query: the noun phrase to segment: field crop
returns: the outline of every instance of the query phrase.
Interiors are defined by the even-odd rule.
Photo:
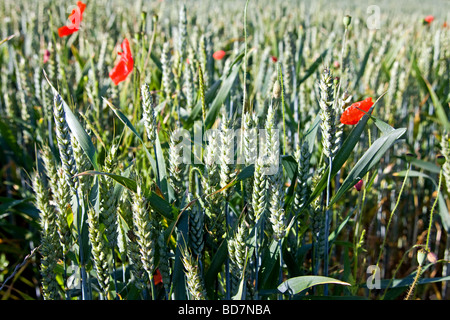
[[[126,1],[122,0],[50,1],[2,0],[0,6],[0,297],[4,300],[301,300],[324,299],[407,300],[449,300],[450,197],[450,4],[446,1],[404,1],[372,5],[359,1],[308,2],[304,1]]]

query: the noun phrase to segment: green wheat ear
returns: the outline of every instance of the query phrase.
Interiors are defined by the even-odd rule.
[[[182,251],[182,260],[187,281],[188,290],[193,300],[206,300],[206,293],[204,287],[203,281],[200,274],[200,269],[198,264],[198,260],[194,260],[188,248],[185,247]]]
[[[168,170],[169,170],[168,182],[172,187],[177,195],[180,196],[184,192],[185,188],[185,175],[184,173],[186,166],[184,162],[183,147],[183,143],[178,139],[184,139],[178,135],[182,131],[179,129],[177,129],[172,132],[170,139],[168,156],[169,166]]]
[[[170,101],[171,99],[172,92],[173,74],[172,69],[171,56],[169,51],[170,47],[168,42],[163,43],[163,48],[161,56],[162,72],[162,85],[165,95],[166,99]]]
[[[205,218],[204,213],[200,205],[196,202],[190,207],[189,216],[189,243],[191,248],[194,255],[198,257],[202,255],[202,253],[205,244],[204,239],[204,226]],[[194,200],[191,193],[188,198],[190,201]]]
[[[108,296],[109,290],[110,279],[109,274],[109,264],[107,254],[107,245],[100,228],[100,224],[99,217],[96,213],[94,209],[90,208],[88,212],[89,237],[91,245],[91,251],[93,259],[94,265],[97,275],[97,279],[101,288],[106,296]]]
[[[269,220],[272,225],[274,239],[278,241],[284,237],[286,229],[285,220],[286,219],[285,215],[284,206],[283,169],[281,165],[280,165],[276,173],[272,175],[269,175],[269,197],[269,205],[268,209],[270,214],[269,216]]]
[[[35,204],[39,211],[41,235],[41,252],[42,256],[41,261],[40,270],[42,278],[42,286],[44,299],[49,300],[55,300],[60,299],[59,289],[59,285],[56,278],[56,272],[57,264],[61,251],[58,239],[56,219],[56,214],[54,208],[49,203],[49,195],[48,191],[44,186],[42,182],[42,178],[36,173],[33,180],[33,188],[35,196]]]
[[[140,257],[142,264],[148,275],[149,279],[153,279],[153,273],[155,266],[155,250],[156,246],[155,231],[152,217],[153,213],[151,208],[149,208],[148,202],[144,194],[143,185],[142,181],[138,180],[137,191],[133,196],[133,201],[132,206],[133,216],[134,232],[136,236],[136,241],[139,246]]]
[[[102,176],[100,180],[100,214],[102,221],[105,226],[106,237],[110,248],[114,250],[117,244],[118,238],[118,219],[117,200],[115,194],[115,187],[114,180],[106,176]],[[117,163],[116,154],[118,147],[117,145],[113,145],[110,149],[105,160],[104,168],[104,172],[108,173],[112,173],[113,170]]]
[[[253,219],[249,219],[252,226],[257,225],[264,213],[266,206],[267,180],[267,176],[265,175],[265,171],[266,167],[264,162],[261,158],[257,158],[255,166],[254,178],[252,198],[252,205],[253,209],[252,211],[254,215]]]
[[[149,85],[146,83],[141,86],[142,107],[143,109],[143,116],[144,124],[148,140],[149,140],[151,144],[154,144],[156,139],[157,131],[155,108],[155,103],[154,98],[150,92]]]
[[[321,78],[319,83],[320,93],[320,101],[319,99],[320,111],[322,140],[323,152],[327,159],[333,158],[337,151],[335,143],[336,125],[336,113],[333,107],[334,101],[334,97],[333,78],[331,73],[329,69],[325,69],[322,73]]]
[[[450,193],[450,137],[449,132],[445,131],[442,136],[440,144],[441,148],[442,155],[444,156],[446,160],[443,166],[443,173],[445,180],[445,184],[447,188],[448,193]]]

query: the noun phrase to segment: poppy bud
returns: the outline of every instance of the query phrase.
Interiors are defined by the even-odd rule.
[[[358,192],[361,191],[361,190],[363,186],[363,181],[362,179],[360,180],[355,184],[355,188],[356,188]]]
[[[427,256],[427,260],[431,263],[435,263],[437,262],[437,258],[436,254],[432,252],[428,252]]]
[[[430,23],[434,20],[434,16],[430,15],[426,16],[423,20],[423,23],[426,24],[432,24]]]
[[[278,78],[274,84],[273,89],[273,90],[272,94],[273,98],[277,99],[281,97],[281,86],[279,81]]]
[[[347,15],[343,18],[343,23],[346,28],[351,24],[351,16]]]
[[[50,51],[46,49],[44,53],[43,62],[44,64],[48,62],[49,59],[51,54]]]
[[[410,162],[415,159],[415,158],[414,154],[410,153],[407,153],[405,156],[407,162]]]
[[[215,60],[222,60],[225,56],[226,54],[224,50],[221,50],[214,52],[213,57]]]
[[[440,166],[444,165],[444,164],[446,161],[445,157],[443,155],[439,155],[438,157],[437,155],[437,162]]]
[[[418,251],[417,256],[417,260],[420,266],[422,266],[425,260],[426,255],[427,251],[422,248]]]
[[[142,11],[141,13],[141,17],[142,21],[146,21],[147,13],[146,11]]]

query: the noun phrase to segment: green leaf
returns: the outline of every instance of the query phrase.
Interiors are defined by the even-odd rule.
[[[23,203],[25,203],[31,200],[33,200],[33,198],[16,199],[4,197],[0,197],[0,214],[2,214],[6,212],[8,210]]]
[[[432,87],[428,80],[426,79],[422,76],[423,79],[426,85],[431,98],[436,111],[437,119],[444,126],[446,130],[450,131],[450,122],[449,122],[447,114],[444,108]]]
[[[236,182],[239,182],[251,177],[253,177],[254,173],[254,165],[252,164],[248,166],[241,170],[237,176]]]
[[[385,122],[376,117],[372,116],[371,117],[371,118],[376,126],[378,127],[383,134],[388,133],[394,130],[394,128]]]
[[[162,152],[158,136],[155,142],[156,146],[156,156],[158,160],[159,171],[155,160],[146,146],[143,140],[129,119],[123,114],[121,110],[112,105],[108,100],[102,97],[105,102],[113,111],[120,120],[129,128],[142,144],[144,150],[151,164],[153,170],[155,174],[159,180],[159,186],[161,186],[164,196],[166,197],[168,196],[167,183],[165,180],[165,168],[164,161],[161,162]]]
[[[328,284],[335,284],[347,286],[351,286],[351,284],[346,282],[341,281],[333,278],[321,276],[298,276],[300,277],[295,277],[287,280],[278,286],[278,290],[282,293],[292,294],[296,294],[317,285]]]
[[[111,177],[113,179],[131,191],[135,193],[137,192],[137,186],[136,181],[133,180],[122,176],[111,173],[102,172],[96,171],[90,170],[92,171],[86,171],[82,173],[79,173],[78,176],[91,175],[103,175]]]
[[[188,215],[188,211],[185,211],[180,214],[180,216],[176,226],[176,240],[175,259],[172,276],[173,282],[173,292],[176,300],[187,300],[187,294],[186,289],[184,268],[182,260],[183,254],[186,250],[188,238],[188,222],[189,224]],[[183,198],[183,203],[185,200]]]
[[[159,170],[158,175],[159,184],[158,185],[162,192],[165,197],[172,200],[173,198],[173,193],[171,188],[169,189],[167,181],[167,176],[165,160],[160,141],[159,137],[157,134],[154,146],[155,148],[155,155],[157,162],[158,166],[157,166]]]
[[[339,200],[347,190],[354,186],[358,181],[362,179],[367,172],[376,164],[390,147],[406,132],[406,128],[400,128],[393,131],[389,133],[383,135],[373,143],[369,149],[365,153],[348,174],[346,178],[337,192],[333,197],[330,202],[330,206]]]
[[[65,114],[66,121],[69,127],[72,134],[77,140],[85,153],[87,155],[95,170],[99,170],[97,158],[98,157],[96,148],[93,144],[91,139],[79,122],[77,118],[67,104],[64,99],[61,99]],[[44,70],[45,79],[46,78],[54,94],[59,94],[58,92],[50,82],[47,77],[47,76]]]
[[[178,216],[179,210],[173,206],[168,202],[164,199],[152,191],[145,195],[152,208],[163,216],[169,220],[173,220]],[[126,188],[135,193],[137,192],[137,186],[136,181],[126,177],[111,173],[102,172],[96,171],[88,171],[78,174],[78,176],[89,175],[102,175],[109,176],[121,185]]]
[[[179,213],[179,209],[175,207],[155,193],[156,192],[151,192],[147,199],[153,209],[160,214],[170,221],[171,221],[175,220]]]
[[[201,112],[202,104],[201,100],[200,98],[190,114],[188,118],[184,124],[184,129],[189,129],[194,125],[194,121],[198,118]],[[222,79],[218,79],[210,88],[209,87],[205,94],[205,102],[207,106],[212,100],[213,100],[216,95],[217,91],[222,83]]]
[[[303,138],[303,143],[307,143],[309,150],[310,153],[313,153],[314,146],[318,130],[320,126],[320,115],[317,115],[314,121]]]
[[[362,61],[353,87],[354,89],[354,91],[356,91],[360,80],[364,74],[369,57],[373,47],[373,38],[371,42],[370,42],[369,46],[366,51],[364,57]]]
[[[28,154],[23,152],[22,148],[19,145],[17,141],[16,136],[14,133],[14,128],[15,127],[11,126],[2,119],[0,119],[0,146],[2,147],[0,153],[3,157],[2,153],[8,149],[12,151],[12,155],[14,156],[14,161],[21,166],[25,167],[32,162],[32,161]]]
[[[210,129],[216,120],[217,118],[217,114],[219,113],[220,109],[228,96],[232,87],[235,82],[237,76],[240,69],[240,62],[232,68],[231,72],[228,76],[224,81],[207,112],[205,123],[205,130]]]
[[[423,76],[415,58],[412,62],[412,67],[415,71],[415,75],[420,84],[428,90],[432,101],[436,111],[436,120],[443,125],[446,130],[450,131],[450,123],[448,119],[447,113],[443,106],[432,87],[428,80]]]
[[[75,115],[72,112],[66,103],[62,100],[66,116],[66,120],[71,131],[73,135],[77,140],[92,164],[95,170],[99,170],[98,162],[97,157],[98,159],[97,150],[93,144],[91,139],[79,122]]]
[[[440,173],[440,169],[436,164],[419,159],[415,158],[411,160],[411,164],[422,169],[431,172],[429,173],[434,173],[438,174]]]
[[[249,250],[246,250],[246,254],[244,268],[243,266],[242,275],[239,284],[238,290],[236,294],[232,297],[232,300],[245,300],[244,290],[244,286],[246,281],[247,276],[246,275],[246,270],[249,257]]]
[[[298,85],[299,85],[308,79],[323,62],[324,58],[326,55],[328,51],[328,48],[321,53],[321,54],[306,71],[304,75],[300,79],[298,83]]]
[[[439,191],[439,196],[438,201],[439,209],[439,213],[443,226],[447,233],[450,233],[450,217],[444,196],[440,190]],[[430,176],[424,173],[418,171],[412,170],[411,169],[407,177],[420,177],[425,178],[431,180],[437,190],[438,186],[438,185],[436,181]],[[394,173],[395,176],[405,177],[406,171],[400,171],[402,172]]]
[[[344,142],[341,147],[338,151],[332,163],[331,174],[331,179],[333,179],[336,174],[342,167],[352,153],[353,149],[358,142],[368,120],[371,114],[378,102],[382,97],[381,95],[369,110],[361,119]],[[318,183],[304,207],[306,208],[326,187],[328,177],[329,167],[327,167],[321,179]]]
[[[158,70],[162,72],[162,64],[159,58],[152,52],[151,51],[150,56],[151,60],[153,61],[158,69]]]
[[[288,177],[292,180],[295,175],[297,171],[297,162],[292,155],[285,155],[280,157],[282,158],[281,159],[283,166],[285,169]]]
[[[409,286],[413,283],[414,279],[414,278],[410,277],[412,278],[398,279],[394,279],[390,287],[393,288],[401,287],[405,287]],[[427,278],[423,278],[419,279],[418,284],[419,285],[433,283],[441,282],[450,281],[450,276],[444,276],[446,277]],[[385,288],[389,282],[389,281],[390,280],[386,279],[385,280],[381,280],[381,288]]]
[[[224,239],[217,250],[216,250],[208,269],[205,275],[205,287],[207,294],[207,296],[211,299],[215,298],[215,284],[216,278],[221,269],[225,261],[228,254],[227,241],[228,240]]]
[[[342,221],[338,228],[332,232],[329,236],[329,243],[332,243],[337,237],[339,233],[343,230],[345,226],[349,221],[351,217],[352,217],[355,210],[351,210],[353,211],[350,211],[346,218]]]
[[[260,288],[258,289],[268,289],[263,285],[267,283],[275,267],[279,266],[279,260],[278,260],[280,253],[280,249],[279,242],[275,240],[271,240],[270,246],[263,248],[262,258],[261,262],[261,266],[259,270]]]

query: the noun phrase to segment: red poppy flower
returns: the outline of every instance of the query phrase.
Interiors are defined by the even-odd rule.
[[[43,59],[43,63],[45,64],[47,63],[49,59],[51,54],[49,50],[46,49],[44,53]]]
[[[155,286],[161,283],[162,283],[162,277],[160,272],[159,269],[156,269],[154,276],[153,274],[153,278],[154,284]]]
[[[77,4],[78,8],[73,10],[69,17],[71,24],[62,27],[58,29],[59,38],[60,37],[64,37],[70,35],[79,30],[80,24],[82,20],[82,16],[84,11],[87,5],[78,0]]]
[[[358,192],[361,191],[363,185],[363,181],[362,179],[360,180],[356,183],[354,187],[356,188]]]
[[[434,20],[434,16],[430,15],[429,15],[425,17],[424,20],[425,22],[429,24]]]
[[[123,52],[118,52],[120,59],[114,68],[110,71],[109,76],[111,78],[115,85],[125,80],[132,71],[134,66],[134,61],[131,52],[129,41],[125,38],[122,43],[121,46]]]
[[[216,60],[222,60],[225,56],[226,52],[225,54],[225,51],[221,50],[214,52],[213,57]]]
[[[278,58],[274,56],[271,57],[271,58],[274,63],[276,63],[278,60]]]
[[[366,114],[362,111],[368,112],[374,103],[371,97],[370,97],[366,99],[365,100],[354,103],[351,106],[344,110],[343,114],[341,115],[340,122],[344,124],[351,125],[357,124],[362,117]],[[362,110],[357,110],[360,109]]]

